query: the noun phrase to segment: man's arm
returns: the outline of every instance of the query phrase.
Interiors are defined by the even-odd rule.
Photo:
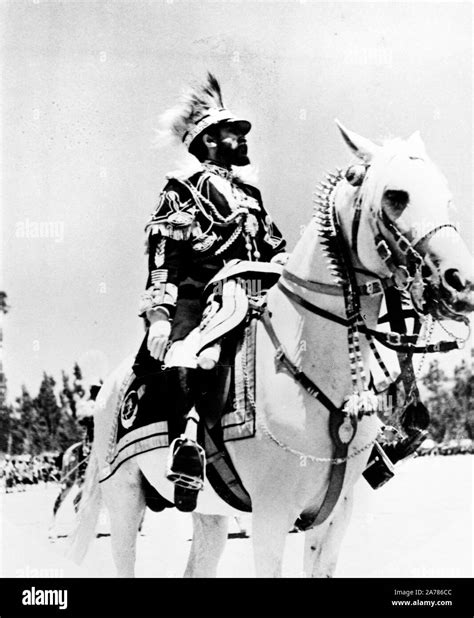
[[[163,359],[170,331],[170,322],[174,317],[179,285],[185,276],[190,254],[190,241],[194,220],[190,202],[182,188],[176,186],[170,181],[161,194],[159,203],[147,226],[148,236],[148,276],[146,290],[141,297],[139,315],[145,318],[150,326],[148,337],[148,348],[153,357]]]

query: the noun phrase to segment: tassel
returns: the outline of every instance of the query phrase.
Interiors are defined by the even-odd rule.
[[[343,410],[345,413],[357,416],[359,420],[365,415],[369,416],[377,412],[379,405],[379,400],[371,391],[365,390],[361,393],[354,393],[347,398]]]
[[[357,393],[354,393],[348,397],[344,404],[343,411],[346,415],[354,416],[358,416],[359,396]]]
[[[421,401],[416,401],[416,402],[408,404],[401,416],[400,422],[404,430],[408,433],[410,429],[426,429],[430,423],[430,415],[426,407]]]
[[[379,408],[379,400],[377,396],[373,392],[368,390],[364,390],[361,395],[360,398],[359,419],[366,415],[371,415],[377,412]]]

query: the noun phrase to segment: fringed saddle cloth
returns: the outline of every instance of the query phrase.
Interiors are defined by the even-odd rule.
[[[247,316],[243,324],[223,338],[221,358],[214,371],[202,371],[203,390],[195,406],[202,420],[199,430],[199,441],[206,449],[206,473],[216,492],[234,508],[251,511],[250,498],[242,485],[226,451],[225,442],[247,438],[255,435],[255,346],[257,318]],[[169,446],[167,401],[173,396],[168,378],[170,370],[162,369],[151,374],[137,375],[132,371],[123,384],[119,397],[120,404],[110,441],[106,468],[102,470],[100,481],[104,481],[115,473],[122,463],[139,454]]]
[[[256,353],[255,346],[258,317],[249,307],[249,297],[263,299],[267,291],[279,278],[282,269],[280,265],[235,260],[228,263],[208,285],[208,307],[212,309],[205,314],[201,328],[201,350],[219,340],[222,354],[215,368],[208,371],[200,370],[201,391],[196,398],[196,408],[201,420],[197,438],[206,451],[206,474],[216,492],[233,507],[245,511],[251,511],[250,498],[242,484],[228,454],[224,443],[252,437],[256,431],[255,406]],[[170,374],[171,369],[163,369],[157,360],[151,365],[137,368],[137,363],[123,385],[119,397],[120,406],[111,435],[106,467],[102,470],[100,481],[104,481],[116,472],[123,462],[141,453],[170,446],[168,424],[173,420],[166,402],[171,402],[174,396]]]

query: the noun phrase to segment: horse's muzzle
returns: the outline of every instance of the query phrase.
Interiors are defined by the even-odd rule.
[[[448,268],[443,273],[441,284],[443,289],[443,299],[454,313],[464,315],[471,313],[474,309],[474,285],[472,282],[472,277],[470,277],[460,269],[454,268]]]
[[[451,303],[451,306],[454,311],[459,314],[465,315],[469,314],[474,311],[474,289],[471,288],[470,290],[456,293]]]
[[[460,291],[447,286],[442,286],[441,293],[438,305],[441,314],[440,317],[460,321],[465,321],[467,315],[474,311],[474,288],[472,285]]]

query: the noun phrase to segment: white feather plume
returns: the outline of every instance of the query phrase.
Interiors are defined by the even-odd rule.
[[[208,114],[210,110],[218,110],[224,108],[221,90],[219,83],[216,78],[212,73],[208,72],[206,79],[202,84],[196,84],[184,92],[178,104],[162,113],[159,119],[159,127],[156,131],[156,143],[160,145],[170,141],[170,137],[174,137],[182,141],[185,134],[204,116]]]

